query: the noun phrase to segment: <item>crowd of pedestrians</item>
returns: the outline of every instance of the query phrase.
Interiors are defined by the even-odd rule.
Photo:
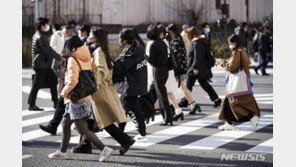
[[[135,29],[131,28],[124,28],[119,32],[118,43],[123,50],[114,61],[111,57],[108,48],[107,32],[103,28],[84,24],[78,27],[75,21],[71,20],[63,27],[57,24],[52,25],[53,34],[49,43],[47,39],[47,33],[50,29],[49,20],[45,18],[38,18],[36,25],[36,32],[33,37],[32,50],[33,68],[35,72],[32,89],[29,96],[29,110],[43,110],[35,105],[38,90],[46,83],[50,85],[55,111],[53,118],[47,125],[39,125],[42,130],[56,136],[58,124],[62,123],[62,138],[60,148],[55,152],[49,155],[50,158],[68,157],[67,150],[71,136],[71,126],[74,122],[77,131],[81,134],[79,144],[71,149],[71,153],[92,153],[92,144],[101,150],[99,161],[104,161],[115,150],[104,145],[94,133],[99,131],[104,130],[121,145],[119,152],[123,156],[135,142],[148,142],[145,121],[154,115],[156,110],[154,106],[158,103],[163,119],[161,126],[173,126],[173,121],[184,120],[184,115],[181,107],[190,107],[192,115],[203,111],[197,100],[193,98],[192,92],[194,84],[197,80],[200,86],[209,96],[213,103],[213,107],[217,107],[222,103],[219,119],[226,120],[225,124],[217,128],[221,130],[235,130],[233,122],[241,122],[250,121],[255,129],[258,123],[260,111],[252,93],[235,96],[226,93],[223,103],[210,83],[213,75],[211,69],[215,63],[210,47],[211,41],[210,28],[208,23],[202,24],[202,32],[195,26],[182,25],[182,33],[176,24],[165,25],[161,23],[148,26],[146,35],[149,41],[145,44]],[[241,35],[246,29],[247,25],[243,24],[236,30],[240,35],[233,34],[228,41],[232,54],[229,60],[216,59],[216,65],[220,65],[234,76],[238,70],[244,71],[248,78],[250,61],[245,50],[246,45],[244,40],[248,37]],[[86,85],[82,88],[86,93],[80,94],[78,99],[73,99],[73,93],[78,85],[82,82],[81,78],[86,70],[96,80],[88,84],[95,85],[96,89],[92,92],[89,91],[91,86]],[[269,39],[265,25],[260,31],[259,39],[260,43],[259,51],[262,56],[270,54],[271,50],[265,42]],[[133,139],[124,132],[128,116],[135,123],[138,133]],[[147,108],[143,108],[140,101],[144,99],[147,105],[153,106],[150,116],[146,114]],[[266,67],[266,62],[262,62],[255,70]],[[178,104],[178,97],[183,97]]]
[[[272,48],[273,46],[273,32],[271,27],[268,22],[266,22],[259,28],[256,27],[251,30],[248,29],[248,22],[244,22],[234,30],[235,34],[239,36],[240,40],[241,40],[243,49],[248,53],[248,41],[249,39],[252,43],[252,52],[254,58],[256,53],[257,54],[258,54],[260,58],[260,60],[259,64],[255,67],[254,68],[255,73],[259,76],[258,70],[262,71],[261,72],[261,76],[265,76],[270,74],[266,73],[266,68],[269,62],[273,60]]]

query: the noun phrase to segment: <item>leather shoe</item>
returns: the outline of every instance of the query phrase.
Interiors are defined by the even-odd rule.
[[[125,146],[121,146],[123,147],[119,150],[120,155],[124,155],[135,142],[135,140],[134,139],[130,139],[130,140]]]
[[[27,110],[32,111],[43,111],[45,109],[40,108],[35,105],[36,106],[29,106],[29,109]]]
[[[58,130],[48,127],[50,126],[45,126],[40,124],[39,127],[40,129],[46,132],[51,134],[52,135],[56,135],[56,131]]]

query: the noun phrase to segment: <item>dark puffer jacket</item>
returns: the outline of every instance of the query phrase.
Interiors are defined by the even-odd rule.
[[[32,39],[32,65],[34,69],[50,69],[54,58],[59,61],[61,60],[61,56],[50,47],[46,34],[40,31],[36,31]]]
[[[143,46],[136,42],[134,42],[132,46],[128,49],[123,51],[114,63],[113,72],[113,81],[115,85],[117,92],[121,94],[122,95],[131,97],[141,95],[143,95],[147,93],[147,62],[145,59],[144,54],[145,54]]]
[[[208,43],[206,39],[205,38],[201,38],[197,40],[194,40],[189,49],[188,60],[188,75],[195,75],[193,72],[194,69],[198,70],[198,74],[196,75],[197,79],[202,80],[206,80],[212,77],[212,74],[211,69],[206,66],[205,61],[205,45],[208,45]]]

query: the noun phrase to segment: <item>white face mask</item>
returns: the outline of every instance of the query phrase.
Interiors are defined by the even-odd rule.
[[[206,32],[209,33],[210,32],[210,28],[206,28]]]
[[[234,49],[236,47],[232,44],[230,44],[229,47],[230,49]]]
[[[45,30],[47,33],[50,29],[50,26],[48,25],[46,25]]]

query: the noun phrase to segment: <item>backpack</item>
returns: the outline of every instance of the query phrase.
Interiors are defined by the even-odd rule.
[[[205,50],[204,49],[205,53],[204,62],[207,67],[210,68],[214,67],[215,63],[215,60],[213,55],[210,49],[209,45],[207,45],[197,40],[199,43],[203,45]]]

